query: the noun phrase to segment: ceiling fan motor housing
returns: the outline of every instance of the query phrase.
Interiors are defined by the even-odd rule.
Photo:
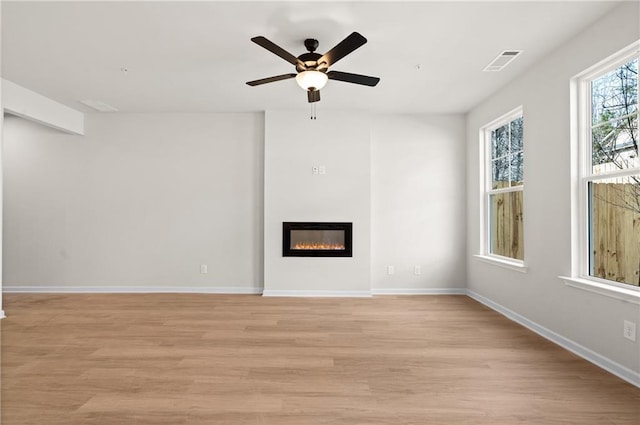
[[[299,64],[296,65],[296,71],[301,72],[307,70],[315,70],[318,65],[317,61],[322,57],[322,55],[314,52],[302,53],[298,58],[305,65],[305,69]]]
[[[305,66],[304,68],[299,64],[296,65],[296,71],[301,72],[307,70],[316,70],[319,64],[316,62],[323,56],[320,54],[314,52],[318,48],[319,44],[318,40],[309,38],[310,39],[305,39],[304,44],[308,52],[297,57]]]

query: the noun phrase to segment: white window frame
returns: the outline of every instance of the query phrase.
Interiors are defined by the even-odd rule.
[[[480,254],[474,256],[479,260],[520,272],[527,272],[526,261],[491,253],[491,214],[490,210],[491,205],[490,200],[491,195],[521,191],[524,195],[524,185],[498,189],[492,189],[492,178],[491,133],[500,127],[511,122],[520,117],[524,117],[523,107],[519,106],[487,124],[480,129],[480,192],[480,204],[481,208],[480,217]],[[523,152],[526,151],[523,143]]]
[[[588,182],[604,179],[640,174],[640,167],[596,174],[592,174],[591,111],[591,81],[640,56],[640,39],[633,44],[598,63],[571,79],[571,112],[572,182],[572,259],[571,276],[560,276],[567,285],[636,304],[640,304],[640,287],[601,278],[590,275],[589,211]]]

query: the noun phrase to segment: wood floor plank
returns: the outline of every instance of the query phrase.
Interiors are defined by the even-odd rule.
[[[187,425],[333,425],[492,424],[553,425],[557,424],[640,425],[640,390],[464,296],[432,296],[353,298],[267,298],[251,295],[153,294],[4,294],[6,319],[0,321],[2,394],[1,419],[3,425],[57,424],[74,425],[156,424]]]

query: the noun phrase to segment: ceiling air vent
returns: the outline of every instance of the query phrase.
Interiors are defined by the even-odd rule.
[[[97,111],[102,112],[116,112],[119,110],[118,109],[112,106],[101,101],[93,100],[82,100],[79,102]]]
[[[506,67],[510,63],[523,51],[519,50],[506,50],[501,53],[487,65],[484,69],[484,71],[500,71]]]

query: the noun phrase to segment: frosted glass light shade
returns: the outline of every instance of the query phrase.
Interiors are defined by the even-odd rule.
[[[299,86],[306,91],[311,88],[318,90],[322,89],[328,81],[328,77],[325,73],[318,71],[304,71],[297,74],[296,79]]]

